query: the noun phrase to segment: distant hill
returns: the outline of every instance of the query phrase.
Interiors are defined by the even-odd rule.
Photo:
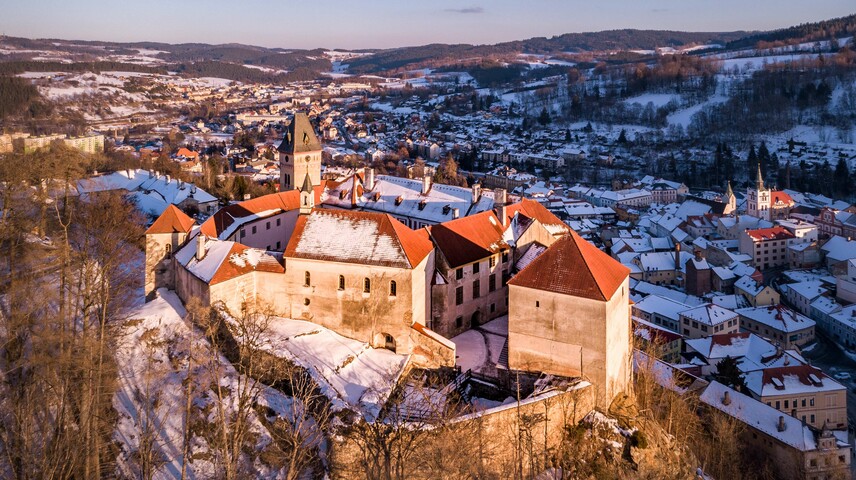
[[[650,51],[660,47],[677,48],[714,44],[723,45],[727,49],[753,48],[761,43],[780,45],[853,36],[856,31],[856,15],[844,17],[764,32],[692,32],[627,29],[565,34],[549,38],[539,37],[488,45],[451,44],[435,44],[380,50],[361,51],[370,54],[347,60],[348,72],[358,74],[389,72],[429,67],[438,68],[464,64],[472,65],[489,58],[513,61],[516,54],[552,55],[622,53],[610,56],[610,62],[638,62],[641,55],[626,53],[632,51]],[[270,81],[309,80],[331,70],[332,62],[324,49],[306,50],[262,47],[235,43],[216,45],[199,43],[169,44],[157,42],[118,43],[114,42],[0,37],[0,44],[27,51],[56,50],[67,52],[75,63],[102,61],[104,56],[134,55],[139,48],[149,51],[149,55],[164,63],[158,66],[192,75],[208,75],[243,81]],[[14,62],[30,64],[32,60],[24,54],[0,54],[0,62]]]

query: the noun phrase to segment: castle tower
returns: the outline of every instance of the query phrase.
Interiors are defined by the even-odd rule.
[[[147,301],[153,299],[157,289],[162,287],[170,289],[175,289],[175,280],[173,255],[184,243],[194,224],[194,220],[173,205],[169,205],[167,208],[145,233],[146,240],[145,255],[145,292]]]
[[[760,163],[759,161],[756,175],[755,186],[747,189],[747,214],[751,216],[770,221],[771,190],[765,188],[761,171]]]
[[[286,130],[284,138],[278,149],[280,164],[280,191],[287,191],[299,188],[296,182],[309,174],[311,185],[319,185],[321,181],[321,145],[306,113],[299,112],[294,115],[291,123]]]
[[[309,215],[314,207],[314,191],[310,177],[310,174],[306,173],[304,177],[303,185],[300,191],[300,207],[299,211],[300,215]]]

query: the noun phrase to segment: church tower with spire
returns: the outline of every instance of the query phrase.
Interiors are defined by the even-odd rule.
[[[280,164],[280,192],[297,189],[301,180],[308,175],[311,185],[319,185],[321,181],[321,145],[306,113],[298,112],[294,116],[290,124],[287,128],[282,142],[278,148]]]
[[[747,214],[764,220],[770,220],[771,190],[765,188],[763,178],[761,171],[760,162],[758,164],[754,188],[750,186],[747,192]]]
[[[736,197],[732,189],[730,181],[727,181],[727,189],[724,196],[724,202],[726,205],[722,214],[729,215],[735,212],[737,207]]]

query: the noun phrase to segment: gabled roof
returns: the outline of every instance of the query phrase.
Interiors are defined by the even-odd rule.
[[[284,269],[276,258],[262,250],[251,248],[235,242],[210,239],[206,240],[204,257],[200,259],[196,258],[197,239],[186,244],[176,255],[176,260],[192,274],[201,280],[211,285],[223,282],[254,271],[263,271],[279,273],[283,273]]]
[[[499,221],[492,211],[486,211],[474,215],[453,220],[429,227],[430,236],[448,262],[451,268],[456,268],[485,258],[508,248],[507,244],[502,240],[503,230]]]
[[[259,218],[263,218],[286,211],[299,209],[300,193],[297,189],[262,196],[225,207],[219,210],[201,225],[201,232],[210,237],[224,240],[233,234],[237,227],[242,224]],[[325,187],[325,181],[321,181],[321,185],[314,187],[316,205],[320,203],[321,195]]]
[[[317,136],[306,114],[298,111],[294,116],[292,121],[287,128],[282,142],[278,148],[280,152],[293,154],[317,151],[320,151],[322,148]]]
[[[573,231],[558,240],[543,253],[509,281],[510,285],[520,286],[601,301],[605,301],[611,298],[619,287],[629,276],[630,270],[598,249]]]
[[[771,204],[774,205],[778,203],[781,203],[792,206],[794,205],[794,201],[790,195],[783,191],[772,191],[771,194]]]
[[[195,221],[179,209],[174,205],[170,204],[151,226],[147,229],[146,234],[183,233],[189,233]]]
[[[295,228],[284,254],[288,258],[298,258],[403,268],[414,268],[433,250],[433,246],[426,233],[412,230],[389,215],[370,212],[337,210],[315,210],[309,215],[305,215],[298,218]]]
[[[509,225],[517,212],[531,219],[537,220],[547,229],[550,234],[554,235],[566,232],[570,230],[560,219],[538,202],[533,200],[524,198],[519,202],[506,207],[506,213]]]

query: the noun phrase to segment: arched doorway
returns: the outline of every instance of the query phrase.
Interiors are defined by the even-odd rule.
[[[481,323],[481,312],[477,310],[472,314],[471,321],[471,328],[473,328],[478,327]]]
[[[389,350],[396,353],[396,343],[395,338],[391,335],[382,331],[381,333],[376,335],[377,343],[378,346]]]

